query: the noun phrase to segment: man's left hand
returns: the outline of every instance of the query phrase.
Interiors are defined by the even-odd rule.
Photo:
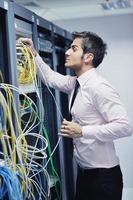
[[[65,118],[62,123],[59,135],[61,135],[65,137],[75,138],[77,137],[81,137],[82,135],[82,127],[78,124],[74,122],[69,121],[68,122]]]

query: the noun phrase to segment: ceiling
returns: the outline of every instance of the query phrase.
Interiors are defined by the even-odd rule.
[[[21,5],[34,12],[38,15],[46,19],[51,21],[66,20],[80,18],[92,17],[101,16],[111,15],[126,14],[133,13],[133,7],[131,8],[121,9],[123,8],[119,9],[104,10],[101,5],[101,3],[113,2],[120,1],[133,1],[131,0],[22,0],[15,0],[13,1]]]

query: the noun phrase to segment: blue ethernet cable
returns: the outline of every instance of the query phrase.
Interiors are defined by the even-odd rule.
[[[23,200],[22,192],[21,187],[21,183],[17,175],[9,168],[4,166],[5,167],[1,166],[0,167],[0,175],[1,179],[0,190],[0,199],[4,199],[4,196],[7,195],[9,200]]]

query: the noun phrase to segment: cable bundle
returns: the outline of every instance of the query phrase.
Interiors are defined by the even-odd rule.
[[[35,103],[25,94],[20,94],[24,96],[23,101],[21,101],[21,116],[20,114],[21,121],[19,119],[14,98],[12,91],[19,93],[19,89],[11,85],[5,84],[0,84],[0,90],[4,92],[0,92],[0,104],[2,107],[4,113],[3,113],[6,119],[6,125],[1,134],[2,152],[0,152],[4,157],[6,169],[12,172],[19,177],[21,190],[19,190],[21,198],[19,199],[26,200],[27,198],[31,199],[36,199],[34,192],[38,195],[37,199],[41,200],[42,197],[47,199],[50,195],[50,179],[49,175],[47,171],[47,164],[51,164],[52,174],[56,179],[60,183],[59,177],[54,167],[53,163],[52,156],[56,149],[60,141],[60,138],[52,153],[51,149],[48,136],[43,121],[43,116],[41,117],[39,116],[38,109]],[[14,125],[12,119],[12,113],[17,121],[18,132],[16,135]],[[32,132],[36,127],[40,127],[39,133]],[[46,186],[45,190],[43,185],[42,180],[46,180],[47,188]],[[41,162],[41,164],[36,160],[46,160],[47,155],[48,157],[47,162]],[[26,122],[22,119],[24,115],[28,115],[28,117]],[[34,143],[30,144],[27,142],[29,137],[31,141],[35,141]],[[41,101],[39,101],[42,109],[42,113],[44,114],[43,106]],[[60,199],[60,193],[58,190],[58,199]],[[48,146],[48,155],[45,153]],[[3,189],[3,185],[0,185],[0,189]],[[24,124],[24,128],[22,128],[22,124]],[[37,90],[38,96],[39,94]],[[38,98],[40,100],[39,95]],[[1,170],[0,173],[1,176]]]
[[[33,54],[32,53],[28,47],[22,43],[20,44],[16,44],[17,63],[18,77],[18,82],[21,84],[28,84],[32,83],[36,76],[36,67]]]
[[[48,144],[47,140],[41,135],[36,133],[25,133],[23,134],[22,134],[18,137],[16,142],[17,144],[17,150],[20,154],[22,151],[23,156],[29,159],[46,159],[47,157],[46,152],[45,154]],[[35,146],[30,145],[26,146],[28,145],[23,145],[23,140],[26,139],[26,136],[30,136],[30,140],[35,141]],[[39,145],[41,142],[41,148],[39,148],[39,147],[38,143]]]
[[[9,200],[19,200],[23,199],[21,188],[21,185],[19,177],[9,168],[8,167],[4,167],[0,166],[0,183],[1,181],[0,186],[1,184],[0,189],[0,199],[5,199],[5,195]]]

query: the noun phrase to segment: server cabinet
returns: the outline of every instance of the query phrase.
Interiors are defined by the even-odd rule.
[[[58,136],[57,113],[56,102],[55,104],[56,98],[55,91],[47,86],[46,86],[42,81],[40,85],[41,89],[41,92],[43,104],[45,109],[44,122],[47,132],[49,140],[49,145],[50,151],[46,153],[48,153],[50,157],[50,155],[54,149],[58,141]],[[53,49],[52,32],[52,28],[53,24],[46,20],[45,20],[40,17],[36,16],[37,30],[36,38],[37,42],[36,44],[37,46],[38,51],[40,55],[46,64],[47,63],[54,71],[53,56]],[[51,160],[47,168],[48,171],[50,176],[51,197],[51,199],[55,200],[56,199],[61,199],[61,194],[60,169],[59,150],[58,146],[57,148],[51,159]],[[45,74],[43,74],[43,78],[45,78]]]
[[[15,36],[14,25],[13,10],[11,6],[11,2],[2,0],[0,2],[0,41],[1,39],[0,46],[1,46],[0,61],[1,73],[3,73],[4,82],[6,83],[10,83],[16,85],[17,85],[16,76],[15,63],[16,57],[13,55],[15,55],[15,51],[14,47],[15,43]]]
[[[50,175],[51,199],[54,200],[58,199],[66,200],[73,199],[72,192],[73,194],[73,179],[71,159],[67,157],[70,148],[68,140],[65,143],[62,138],[58,138],[58,131],[60,127],[62,119],[58,111],[61,107],[61,112],[63,113],[63,117],[68,118],[68,100],[65,94],[61,93],[61,94],[57,91],[51,90],[52,96],[49,92],[47,87],[38,79],[38,93],[36,93],[36,86],[32,83],[20,83],[19,78],[18,62],[18,58],[16,54],[16,40],[20,37],[25,37],[32,38],[34,42],[35,46],[43,60],[50,65],[53,70],[61,73],[65,75],[67,71],[64,67],[63,69],[65,56],[66,40],[67,35],[65,31],[52,23],[45,20],[24,8],[12,2],[0,0],[0,45],[1,49],[0,60],[0,81],[5,83],[9,83],[19,88],[20,94],[13,92],[17,110],[18,115],[24,123],[21,123],[22,129],[25,129],[26,123],[28,121],[30,113],[34,110],[34,106],[32,111],[30,108],[24,110],[25,114],[22,113],[21,104],[25,101],[23,93],[30,97],[37,106],[38,108],[38,117],[36,123],[37,124],[32,130],[32,132],[37,133],[40,131],[40,127],[39,123],[44,125],[43,128],[45,133],[44,137],[46,137],[49,141],[51,148],[46,152],[49,157],[44,160],[36,160],[40,165],[45,166],[47,162],[51,155],[50,154],[55,147],[58,141],[60,141],[59,145],[53,155],[52,161],[50,160],[47,166],[47,170]],[[47,189],[46,177],[41,171],[39,174],[38,180],[41,181],[41,188]],[[36,139],[29,135],[26,139],[28,144],[33,147],[36,143]],[[15,126],[16,138],[18,135],[16,120],[13,112],[12,119]],[[45,115],[43,117],[42,108],[38,98],[38,94],[44,106],[45,111]],[[35,198],[37,199],[41,197],[38,195],[36,190],[34,190]],[[43,143],[38,142],[36,147],[43,147]],[[57,109],[54,101],[52,95],[55,98],[59,108]],[[42,199],[50,199],[46,194],[45,198],[41,196]],[[69,36],[67,42],[67,44],[70,40]],[[0,108],[0,116],[2,112]],[[0,117],[0,125],[2,123]],[[59,191],[61,185],[61,192]],[[33,172],[30,173],[31,177]],[[60,178],[61,176],[61,183],[60,182]],[[68,145],[66,145],[68,141]],[[30,160],[28,163],[30,164]]]
[[[7,158],[10,159],[9,148],[9,147],[11,140],[6,139],[9,137],[10,139],[11,135],[11,134],[9,126],[9,121],[7,121],[7,113],[4,107],[7,105],[8,107],[8,104],[1,104],[3,99],[8,100],[6,91],[7,92],[4,86],[11,84],[17,86],[16,75],[16,70],[14,69],[16,65],[15,62],[15,47],[14,49],[15,43],[15,35],[14,28],[13,11],[11,7],[11,3],[8,1],[3,1],[1,0],[0,3],[0,50],[1,48],[0,55],[0,84],[1,82],[0,90],[2,99],[1,99],[0,108],[0,120],[2,123],[0,133],[1,131],[1,138],[0,143],[2,144],[0,150],[0,155],[2,155],[2,159],[4,158],[4,162],[0,161],[4,171],[5,169],[6,171],[7,163]],[[14,129],[14,131],[17,135],[18,129],[16,122],[14,113],[11,113],[12,121],[12,125]],[[14,91],[12,93],[14,97],[14,101],[16,104],[16,110],[19,114],[18,104],[19,100],[18,94]],[[2,187],[4,192],[2,194],[4,199],[7,199],[7,196],[6,187]],[[5,148],[7,151],[6,157],[4,153],[3,156],[2,154],[3,152],[5,153]],[[12,38],[10,33],[13,33]],[[2,172],[2,167],[1,170],[0,176]],[[3,83],[6,85],[2,85]],[[4,138],[4,142],[2,141]],[[8,140],[8,144],[7,146],[7,142]],[[5,181],[1,181],[1,183],[3,182]],[[4,112],[1,111],[5,110],[4,111]],[[5,141],[5,146],[4,144]]]
[[[31,39],[33,38],[33,34],[34,18],[34,14],[28,10],[14,3],[12,3],[12,5],[14,13],[14,25],[15,33],[16,45],[13,47],[16,49],[16,65],[17,74],[16,79],[18,83],[19,91],[20,95],[19,96],[19,106],[21,105],[21,101],[23,101],[24,96],[20,94],[24,93],[28,95],[34,102],[36,105],[37,103],[37,97],[35,87],[36,86],[32,83],[26,83],[19,81],[19,75],[20,73],[18,67],[18,59],[20,59],[21,61],[22,55],[21,57],[22,51],[21,53],[20,49],[17,55],[17,51],[16,44],[17,45],[17,40],[21,37],[31,38]],[[33,131],[37,131],[37,127],[36,129]],[[19,54],[20,54],[20,58],[18,55]]]
[[[0,50],[1,48],[0,55],[0,83],[3,83],[12,84],[16,86],[17,86],[16,76],[16,70],[14,70],[15,64],[15,56],[14,58],[15,52],[14,46],[15,42],[15,34],[13,26],[14,26],[13,15],[13,11],[11,7],[10,6],[11,3],[9,1],[5,1],[1,0],[0,3]],[[16,103],[18,103],[18,96],[16,92],[13,92]],[[17,127],[15,124],[14,127],[17,133]],[[13,118],[13,123],[16,124],[15,120]],[[13,35],[11,36],[9,30],[11,31]],[[17,108],[18,111],[18,106],[16,106]]]
[[[74,199],[74,183],[73,164],[73,150],[72,139],[67,138],[63,138],[62,140],[62,144],[63,152],[60,153],[63,154],[64,165],[65,171],[65,184],[66,196],[64,199],[66,198],[68,200]],[[70,41],[69,36],[67,41],[66,36],[67,35],[66,31],[55,25],[54,24],[53,30],[53,34],[55,49],[55,55],[57,64],[57,71],[62,74],[67,75],[65,74],[70,74],[70,70],[66,69],[64,63],[65,65],[65,53],[67,48],[70,44]],[[68,97],[67,95],[61,92],[60,93],[61,111],[62,111],[63,117],[63,118],[67,118],[65,119],[70,120],[69,115],[70,117],[68,106],[69,108],[68,103],[69,105]]]
[[[4,7],[4,2],[0,2],[0,50],[1,48],[0,55],[0,84],[4,82],[9,83],[9,78],[8,73],[9,75],[8,68],[9,70],[8,65],[8,60],[6,59],[7,55],[7,35],[5,34],[6,32],[6,17],[7,11]],[[4,113],[3,108],[0,102],[0,131],[2,134],[5,124]],[[4,160],[3,150],[3,146],[1,142],[1,139],[0,142],[0,159]],[[0,93],[2,91],[1,87],[0,89]]]
[[[35,106],[32,105],[32,110],[30,107],[27,109],[21,111],[21,109],[20,110],[22,124],[21,125],[24,130],[26,126],[28,128],[25,130],[28,130],[32,123],[36,123],[35,124],[31,131],[30,130],[31,134],[26,137],[27,142],[30,147],[34,147],[39,149],[43,149],[44,148],[44,144],[37,138],[32,137],[32,133],[38,134],[41,134],[40,129],[42,130],[44,126],[43,125],[43,119],[41,118],[40,109],[41,111],[40,104],[41,106],[40,97],[40,88],[33,82],[26,83],[22,83],[18,81],[20,94],[19,98],[20,100],[19,104],[21,108],[24,104],[25,104],[26,100],[24,96],[22,93],[26,93],[28,97],[32,100],[37,107],[37,111],[35,107]],[[16,4],[13,4],[14,12],[15,29],[16,33],[16,41],[21,37],[31,38],[34,42],[35,38],[34,34],[36,29],[35,18],[35,14],[28,10]],[[33,166],[35,165],[34,169],[32,169],[29,175],[34,177],[33,179],[38,184],[40,188],[40,191],[33,187],[35,199],[39,199],[39,198],[43,199],[47,199],[49,198],[46,192],[45,196],[41,193],[46,191],[47,191],[47,187],[46,177],[44,171],[42,171],[42,167],[44,163],[44,159],[42,159],[42,155],[39,150],[38,152],[32,160],[32,158],[28,161],[29,165],[33,162]],[[25,123],[29,121],[30,116],[33,116],[34,114],[35,120],[31,121],[28,125]],[[17,73],[18,77],[16,78],[19,78],[19,72]],[[36,176],[34,176],[34,172],[35,171]],[[40,171],[40,173],[37,174],[37,172],[38,171]],[[18,62],[18,57],[17,60]]]
[[[1,49],[0,54],[0,83],[4,82],[8,83],[9,81],[9,75],[8,68],[9,70],[8,64],[8,60],[6,59],[7,57],[7,37],[5,33],[6,33],[6,12],[7,12],[4,8],[0,8],[0,51]]]

